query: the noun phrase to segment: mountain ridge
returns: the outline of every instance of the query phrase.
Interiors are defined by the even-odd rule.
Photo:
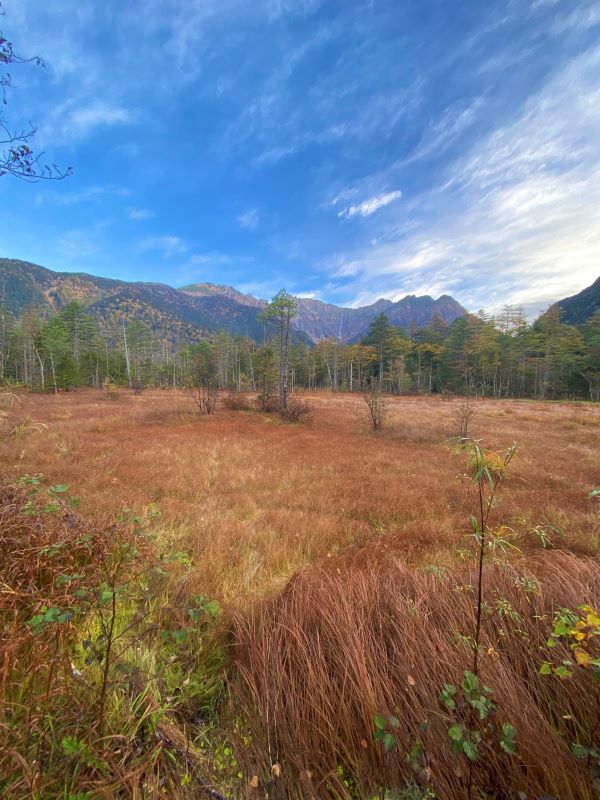
[[[128,318],[138,317],[147,323],[156,334],[168,340],[190,341],[223,330],[262,341],[265,327],[259,317],[267,301],[239,291],[233,287],[206,282],[186,285],[178,289],[163,283],[147,281],[130,281],[96,276],[83,272],[61,272],[17,259],[0,258],[0,302],[17,318],[33,307],[45,315],[58,312],[70,301],[77,300],[106,328],[124,316]],[[407,330],[413,325],[419,327],[426,325],[438,314],[447,324],[468,312],[448,294],[437,299],[427,296],[408,295],[397,302],[383,298],[370,305],[356,308],[344,307],[312,298],[297,297],[298,313],[294,321],[296,337],[312,343],[324,338],[336,338],[343,342],[355,341],[362,337],[375,317],[382,312],[386,313],[391,323]]]
[[[559,300],[550,307],[549,311],[557,307],[563,310],[562,321],[569,324],[581,324],[589,320],[600,308],[600,276],[593,283],[576,294]]]
[[[436,299],[426,295],[407,295],[397,302],[382,297],[368,306],[354,307],[340,306],[315,298],[295,297],[297,305],[297,315],[294,321],[295,328],[308,335],[313,342],[326,338],[336,338],[343,342],[353,341],[364,335],[369,325],[377,315],[383,312],[389,317],[391,323],[408,330],[412,322],[418,327],[427,325],[437,313],[445,322],[450,323],[455,319],[468,313],[454,298],[445,294]],[[242,302],[252,302],[253,306],[262,308],[266,307],[266,301],[256,298],[251,295],[244,295],[231,287],[223,287],[208,283],[186,285],[179,290],[189,294],[197,294],[203,296],[207,293],[217,294],[220,289],[224,289],[242,298]]]

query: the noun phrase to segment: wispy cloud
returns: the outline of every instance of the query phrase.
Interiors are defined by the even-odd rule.
[[[190,249],[188,243],[178,236],[168,235],[153,237],[147,237],[139,241],[138,245],[138,249],[143,252],[152,251],[156,251],[166,258],[187,253]]]
[[[231,264],[236,260],[235,257],[230,254],[224,253],[217,251],[209,251],[211,252],[195,253],[188,258],[187,265],[192,266],[214,265],[216,264],[220,265]]]
[[[346,207],[338,212],[338,217],[350,219],[357,216],[364,217],[369,217],[377,211],[398,199],[402,196],[401,190],[395,190],[386,192],[370,198],[360,203]]]
[[[239,215],[237,218],[238,225],[242,228],[248,230],[254,230],[258,227],[260,216],[259,212],[257,208],[251,208]]]
[[[415,149],[406,157],[397,162],[394,167],[398,168],[433,155],[438,158],[445,152],[447,148],[471,126],[485,107],[485,98],[477,97],[468,104],[458,103],[448,106],[439,119],[429,125]]]
[[[240,292],[251,295],[259,299],[269,299],[276,295],[282,288],[286,288],[293,293],[293,286],[288,280],[286,287],[286,282],[283,277],[275,277],[268,280],[255,280],[242,283],[237,287]]]
[[[130,195],[131,191],[123,187],[107,186],[89,186],[78,191],[63,191],[68,188],[68,184],[61,184],[61,190],[40,192],[35,197],[36,206],[51,203],[58,206],[73,206],[77,205],[97,202],[107,197],[126,197]]]
[[[134,115],[130,110],[101,102],[97,102],[87,107],[75,109],[69,112],[65,125],[77,136],[84,136],[88,135],[96,129],[109,126],[127,124],[133,121]]]
[[[136,220],[136,221],[149,219],[155,216],[154,212],[147,209],[134,207],[129,207],[127,210],[128,215],[131,220]]]
[[[470,309],[506,303],[523,304],[532,314],[559,297],[579,290],[598,276],[600,261],[600,152],[596,143],[600,140],[600,47],[584,53],[556,75],[524,105],[516,119],[477,141],[466,155],[450,166],[445,181],[438,187],[415,198],[409,205],[417,228],[406,236],[399,219],[397,235],[389,229],[383,244],[369,245],[339,261],[337,276],[345,279],[354,304],[369,302],[382,295],[397,298],[408,292],[452,289]]]

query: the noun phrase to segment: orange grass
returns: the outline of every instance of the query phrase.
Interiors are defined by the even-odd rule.
[[[399,562],[383,568],[346,563],[324,570],[311,569],[293,579],[280,597],[255,606],[251,613],[237,614],[233,626],[236,643],[235,664],[241,677],[236,693],[247,718],[252,720],[253,745],[246,754],[249,774],[258,774],[270,797],[371,797],[383,786],[399,790],[413,779],[434,789],[438,798],[495,798],[552,796],[564,800],[595,798],[584,764],[570,753],[570,741],[587,741],[598,724],[598,690],[590,673],[582,669],[565,682],[539,675],[554,609],[600,599],[600,573],[595,562],[564,553],[545,553],[531,560],[526,574],[539,579],[539,592],[525,594],[517,582],[523,571],[492,566],[487,576],[487,597],[506,600],[519,617],[493,615],[483,626],[482,682],[493,689],[497,710],[493,726],[509,722],[517,729],[518,755],[510,756],[489,742],[481,743],[479,759],[473,771],[472,795],[467,793],[469,761],[451,752],[447,729],[455,720],[438,699],[444,683],[459,685],[463,671],[470,668],[473,653],[455,638],[474,629],[473,594],[465,588],[475,582],[475,574],[453,573],[442,579],[414,571]],[[400,721],[396,749],[386,755],[373,740],[373,718],[378,711],[395,714]],[[418,740],[425,755],[414,770],[407,762],[406,755]],[[280,777],[274,781],[270,764],[278,764]],[[555,658],[569,655],[559,648]]]
[[[159,508],[158,543],[166,551],[187,551],[193,566],[172,580],[172,596],[180,599],[200,593],[223,601],[233,645],[229,679],[233,723],[226,713],[218,724],[238,742],[237,755],[245,776],[230,797],[358,797],[381,786],[400,787],[412,775],[403,759],[422,722],[431,724],[423,738],[432,782],[440,798],[465,798],[465,766],[452,761],[437,695],[444,681],[457,683],[472,654],[454,643],[451,635],[472,633],[473,595],[457,588],[473,581],[458,564],[457,550],[464,541],[476,499],[462,460],[446,443],[456,431],[457,400],[414,397],[392,399],[388,426],[374,435],[362,420],[362,397],[327,393],[303,395],[313,406],[310,422],[286,425],[275,416],[220,408],[214,416],[200,418],[185,391],[145,391],[141,396],[120,389],[117,402],[106,403],[100,392],[85,390],[56,396],[21,393],[4,417],[0,445],[0,477],[11,480],[23,474],[44,473],[49,483],[66,483],[96,528],[106,530],[125,507],[140,513],[154,504]],[[520,551],[511,556],[511,569],[539,576],[540,594],[532,595],[516,588],[513,572],[493,566],[485,596],[506,598],[521,615],[520,630],[495,616],[484,628],[484,640],[495,656],[483,661],[483,678],[494,690],[500,717],[518,729],[519,758],[486,751],[487,769],[477,773],[475,785],[491,797],[508,797],[510,784],[532,797],[544,791],[566,800],[591,797],[588,772],[568,753],[569,738],[592,730],[594,714],[584,673],[563,684],[538,675],[555,607],[598,602],[597,556],[600,528],[597,507],[586,495],[600,483],[600,409],[589,404],[475,400],[476,417],[469,432],[492,450],[519,444],[508,481],[502,485],[490,524],[508,524]],[[399,751],[387,757],[373,743],[373,714],[395,711],[402,722]],[[451,569],[444,581],[419,570],[430,563]],[[251,728],[250,741],[234,731]]]
[[[0,440],[0,474],[8,477],[43,471],[50,481],[67,483],[87,514],[111,520],[126,506],[140,511],[154,501],[162,512],[162,534],[168,543],[189,551],[195,561],[191,580],[206,593],[227,600],[243,600],[279,589],[296,570],[376,539],[382,551],[392,551],[412,564],[453,559],[450,553],[467,527],[473,500],[460,476],[465,467],[444,442],[454,431],[455,403],[435,398],[394,398],[390,428],[374,435],[357,418],[363,398],[323,393],[312,395],[313,421],[297,426],[286,426],[271,416],[222,410],[210,418],[197,418],[192,401],[183,392],[149,391],[138,397],[124,391],[116,404],[103,401],[101,393],[89,390],[57,396],[21,395],[21,402],[8,411],[12,426],[26,419],[49,427]],[[585,495],[600,482],[600,427],[578,421],[600,421],[600,409],[584,404],[547,404],[523,401],[478,401],[473,435],[482,437],[487,448],[505,447],[516,441],[519,446],[510,481],[500,495],[496,517],[523,533],[540,525],[550,532],[549,524],[569,532],[570,545],[589,548],[597,512]]]

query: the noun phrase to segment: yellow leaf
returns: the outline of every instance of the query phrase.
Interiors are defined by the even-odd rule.
[[[587,614],[587,624],[591,627],[600,627],[600,617],[596,612],[592,612]]]
[[[249,782],[250,787],[255,788],[257,788],[259,784],[259,780],[258,776],[254,775]]]
[[[272,764],[271,771],[273,775],[273,776],[279,778],[281,774],[281,767],[279,763]]]
[[[409,674],[407,678],[407,682],[409,686],[415,686],[416,684],[416,682],[414,678]]]
[[[573,652],[575,657],[578,664],[585,667],[591,663],[592,659],[590,655],[584,650],[582,648],[576,647]]]

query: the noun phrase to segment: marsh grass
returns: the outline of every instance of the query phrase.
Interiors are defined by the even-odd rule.
[[[85,391],[55,396],[17,392],[18,402],[4,409],[7,427],[0,436],[0,475],[5,481],[0,504],[0,628],[2,637],[0,753],[1,797],[119,798],[204,797],[206,783],[230,797],[362,799],[378,796],[464,798],[466,764],[449,749],[448,720],[437,696],[445,681],[458,684],[473,658],[475,563],[467,532],[478,490],[443,439],[452,424],[453,404],[437,398],[389,398],[390,410],[410,427],[405,436],[391,428],[370,436],[356,419],[363,397],[320,392],[301,396],[313,406],[311,425],[285,425],[271,415],[234,413],[225,408],[200,418],[185,392],[145,390],[141,397],[123,391],[117,404],[101,402],[101,392]],[[599,426],[571,423],[574,404],[478,401],[477,429],[489,449],[502,450],[515,440],[521,445],[508,482],[494,501],[492,529],[502,524],[516,549],[486,570],[479,674],[495,695],[498,723],[509,721],[517,731],[517,757],[482,749],[487,768],[475,771],[473,796],[510,797],[508,783],[531,796],[592,799],[588,770],[568,749],[575,736],[593,735],[590,675],[577,670],[569,683],[539,675],[555,609],[587,602],[597,607],[600,515],[586,495],[600,483]],[[124,646],[111,652],[100,736],[98,704],[106,661],[96,658],[97,640],[109,623],[109,610],[74,597],[79,587],[119,586],[135,575],[131,590],[119,591],[113,633]],[[46,487],[67,485],[82,506],[29,515],[27,487],[15,481],[24,474],[46,473]],[[399,719],[398,746],[386,754],[374,740],[373,719],[379,711]],[[116,576],[110,570],[116,542],[143,544],[139,556]],[[5,435],[26,416],[46,426],[30,437]],[[55,607],[74,619],[51,619],[35,636],[29,621]],[[418,736],[428,758],[406,759]],[[223,607],[219,615],[205,611],[216,598]],[[161,567],[147,583],[139,571]],[[586,405],[586,417],[600,418],[599,409]],[[193,626],[189,610],[201,614]],[[150,534],[138,541],[137,527]],[[59,575],[84,575],[66,582]],[[166,556],[186,553],[168,564]]]
[[[340,562],[325,569],[310,569],[294,577],[280,595],[234,617],[236,682],[234,701],[251,722],[253,738],[246,755],[248,771],[259,774],[271,797],[368,797],[387,789],[399,791],[415,780],[441,798],[464,798],[468,764],[452,755],[447,730],[450,718],[441,711],[438,692],[445,683],[459,684],[464,671],[471,668],[473,652],[464,641],[475,625],[472,587],[477,583],[477,570],[418,572],[398,562],[385,566]],[[580,670],[571,685],[544,679],[539,670],[555,609],[599,598],[600,579],[596,561],[563,553],[537,555],[526,567],[491,566],[487,574],[487,592],[492,609],[487,615],[482,631],[483,653],[479,666],[483,683],[491,688],[499,710],[498,724],[507,720],[517,729],[517,757],[483,745],[484,766],[473,775],[473,797],[510,797],[515,788],[534,798],[545,794],[567,800],[594,797],[587,770],[572,754],[568,745],[574,735],[590,735],[597,724],[597,709],[587,701],[593,690],[593,677]],[[386,755],[373,738],[373,719],[381,709],[399,719],[398,746]],[[427,755],[425,777],[406,758],[416,741]],[[280,777],[274,781],[270,770],[273,763],[281,765]],[[493,613],[499,600],[511,614]]]

